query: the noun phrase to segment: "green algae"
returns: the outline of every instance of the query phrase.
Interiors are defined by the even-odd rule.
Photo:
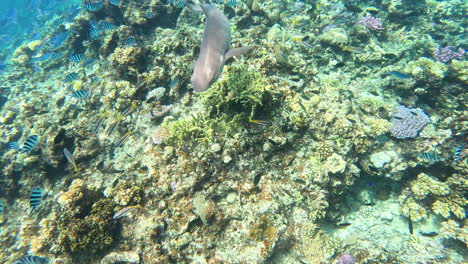
[[[250,69],[245,65],[238,65],[236,64],[225,68],[224,77],[213,85],[209,90],[202,94],[203,102],[204,106],[213,114],[226,114],[230,116],[234,116],[240,114],[251,119],[254,117],[256,112],[261,110],[262,106],[265,106],[272,86],[267,81],[266,77],[259,73]]]
[[[58,227],[60,228],[60,232],[58,235],[58,244],[67,252],[73,254],[77,254],[85,252],[92,253],[99,253],[104,250],[110,248],[115,239],[117,228],[116,222],[112,218],[114,211],[115,204],[109,199],[103,199],[94,203],[91,207],[89,212],[84,214],[76,215],[73,209],[64,211],[59,216]]]

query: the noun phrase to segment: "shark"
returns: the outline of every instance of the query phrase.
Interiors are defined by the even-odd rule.
[[[199,55],[195,63],[191,81],[192,86],[195,92],[202,92],[207,90],[211,85],[217,81],[222,72],[224,65],[229,58],[239,55],[251,49],[253,46],[247,46],[235,48],[231,48],[231,27],[228,18],[215,6],[200,0],[200,6],[206,17],[206,19]]]

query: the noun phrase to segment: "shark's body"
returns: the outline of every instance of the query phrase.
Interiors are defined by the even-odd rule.
[[[201,1],[201,7],[206,16],[205,27],[201,44],[199,56],[195,64],[191,81],[194,91],[198,92],[202,92],[206,90],[219,78],[226,60],[228,58],[249,50],[252,47],[243,47],[234,49],[230,49],[231,41],[231,37],[230,22],[220,10],[214,6]]]

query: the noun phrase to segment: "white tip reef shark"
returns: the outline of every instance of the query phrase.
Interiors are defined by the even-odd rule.
[[[191,81],[194,91],[199,92],[206,91],[219,77],[223,69],[223,67],[227,59],[245,52],[252,48],[252,46],[248,46],[236,48],[230,48],[231,42],[231,32],[230,23],[226,16],[217,8],[213,5],[206,3],[202,0],[200,0],[200,6],[206,16],[205,26],[199,54],[198,58],[195,64]]]

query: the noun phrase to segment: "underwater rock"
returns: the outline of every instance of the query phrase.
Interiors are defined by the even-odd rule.
[[[380,152],[374,153],[370,155],[369,160],[370,158],[370,161],[375,168],[380,168],[384,167],[385,164],[389,163],[394,159],[392,158],[397,156],[397,153],[393,151],[382,151]]]
[[[112,252],[108,254],[101,260],[100,264],[109,264],[128,263],[140,263],[140,258],[138,253],[136,252],[130,251],[127,251],[123,252]]]
[[[214,202],[210,200],[207,200],[205,196],[201,193],[197,193],[193,199],[192,204],[193,202],[194,211],[197,216],[199,216],[203,223],[206,225],[211,217],[214,213]]]

